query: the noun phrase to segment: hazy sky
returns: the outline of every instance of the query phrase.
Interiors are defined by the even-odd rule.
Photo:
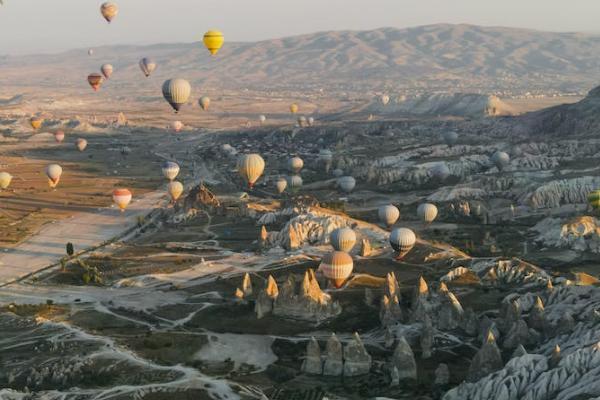
[[[190,42],[200,40],[203,33],[213,27],[223,31],[227,41],[251,41],[326,30],[350,29],[357,30],[384,27],[404,27],[443,22],[524,27],[543,30],[600,32],[600,0],[317,0],[116,0],[120,7],[120,14],[110,26],[104,22],[99,13],[101,0],[4,0],[5,5],[0,7],[0,54],[17,54],[41,52],[54,52],[74,48],[114,44],[149,44],[163,42]]]

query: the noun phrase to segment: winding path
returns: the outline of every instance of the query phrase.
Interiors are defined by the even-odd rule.
[[[39,231],[14,248],[0,248],[0,287],[26,277],[36,272],[57,264],[65,254],[67,242],[73,242],[76,252],[80,252],[97,247],[104,243],[127,233],[138,225],[138,217],[148,215],[164,201],[166,194],[162,191],[156,191],[145,194],[138,199],[134,199],[125,213],[121,213],[115,208],[98,209],[94,212],[79,212],[67,218],[47,224]]]

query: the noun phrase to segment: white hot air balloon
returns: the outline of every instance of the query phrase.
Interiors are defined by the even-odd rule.
[[[294,192],[298,191],[302,186],[303,182],[302,178],[298,175],[294,175],[287,178],[287,186]]]
[[[443,181],[447,179],[450,175],[451,174],[450,170],[446,164],[447,163],[438,163],[430,169],[430,173],[432,177],[441,181]]]
[[[106,79],[110,79],[111,75],[112,76],[114,69],[112,65],[110,64],[103,64],[101,67],[101,71],[103,75]]]
[[[119,208],[121,212],[125,211],[132,199],[132,194],[130,190],[123,188],[118,188],[113,191],[113,201]]]
[[[349,193],[355,188],[356,184],[356,180],[351,176],[344,176],[337,179],[337,184],[340,189],[345,193]]]
[[[172,181],[176,178],[180,171],[180,168],[178,164],[174,162],[168,161],[162,165],[162,172],[165,178],[171,181]]]
[[[390,236],[389,240],[392,247],[398,254],[399,252],[397,259],[401,259],[413,248],[416,242],[416,236],[413,231],[407,228],[398,228],[393,230]]]
[[[396,206],[392,205],[387,205],[379,207],[378,212],[378,216],[381,222],[388,227],[392,226],[396,223],[400,216],[400,211]]]
[[[307,120],[305,116],[299,116],[297,122],[298,122],[298,126],[303,127],[307,126]]]
[[[172,181],[168,184],[167,189],[167,191],[172,200],[174,204],[180,197],[184,190],[184,188],[183,184],[177,181]]]
[[[286,179],[282,177],[280,177],[276,182],[276,187],[277,191],[279,194],[283,193],[286,189],[288,184]]]
[[[436,218],[438,214],[438,208],[433,204],[429,203],[425,203],[418,206],[417,211],[419,218],[428,224],[432,223]]]
[[[260,115],[259,117],[259,121],[261,125],[265,123],[267,119],[268,118],[264,115]]]
[[[458,135],[456,132],[452,131],[448,131],[444,133],[443,137],[446,144],[450,147],[451,147],[456,143],[458,139]]]
[[[183,123],[180,121],[173,121],[172,123],[171,121],[170,128],[171,128],[173,132],[177,133],[181,131],[183,128]]]
[[[385,106],[390,102],[390,98],[389,96],[384,94],[380,98],[381,103]]]
[[[355,232],[351,229],[346,227],[347,228],[338,228],[331,232],[330,237],[330,242],[334,249],[338,251],[350,252],[354,246],[356,242],[356,236]]]
[[[288,169],[292,172],[296,174],[298,174],[302,169],[304,165],[304,164],[303,160],[299,157],[294,157],[288,160]]]
[[[501,151],[497,151],[492,155],[491,160],[498,169],[499,171],[503,171],[505,167],[509,165],[510,163],[510,157],[508,153]]]
[[[314,126],[315,121],[314,117],[308,117],[307,120],[308,126],[310,126],[310,127]]]
[[[191,93],[191,86],[188,81],[183,79],[178,78],[176,79],[170,79],[164,82],[162,88],[163,98],[169,103],[176,113],[178,113],[182,106],[187,103],[190,97]]]
[[[55,188],[58,184],[60,180],[63,171],[61,166],[57,164],[51,164],[46,167],[45,171],[46,177],[47,175],[49,185],[51,188]]]
[[[252,188],[256,182],[260,177],[264,171],[265,165],[264,159],[260,155],[256,154],[245,154],[240,157],[238,161],[238,172],[243,179],[247,182],[249,188]]]
[[[327,279],[329,279],[334,284],[336,288],[341,288],[346,280],[351,276],[353,269],[353,261],[350,255],[341,251],[335,251],[324,256],[320,264],[319,269]]]

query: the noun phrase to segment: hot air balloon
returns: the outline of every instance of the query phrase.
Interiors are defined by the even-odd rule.
[[[168,103],[172,106],[176,113],[180,110],[181,106],[188,102],[191,92],[191,87],[188,81],[179,78],[177,79],[170,79],[164,82],[162,88],[162,92],[165,99]]]
[[[600,190],[596,190],[589,193],[587,199],[589,204],[592,208],[596,210],[600,209]]]
[[[340,189],[345,193],[349,193],[355,188],[356,184],[356,180],[351,176],[344,176],[337,179],[337,184]]]
[[[180,171],[180,167],[174,162],[168,161],[163,164],[162,168],[162,172],[165,178],[166,178],[171,181],[172,181],[176,178]]]
[[[308,117],[307,120],[308,126],[312,127],[313,126],[315,121],[314,117]]]
[[[167,185],[167,190],[173,202],[176,202],[184,191],[184,187],[183,184],[177,181],[172,181]]]
[[[392,205],[387,205],[379,207],[378,212],[378,216],[381,222],[385,224],[388,227],[390,227],[396,223],[400,216],[400,211],[396,206]]]
[[[183,123],[180,121],[173,121],[170,126],[173,131],[177,133],[181,131],[183,127]]]
[[[54,133],[55,140],[57,143],[61,143],[64,140],[65,136],[65,135],[64,131],[60,130]]]
[[[139,61],[139,66],[142,71],[146,77],[149,77],[156,68],[157,64],[152,59],[145,57]]]
[[[385,106],[390,102],[390,97],[387,95],[382,95],[380,99],[381,103]]]
[[[413,231],[407,228],[398,228],[393,230],[390,236],[389,240],[392,247],[395,251],[399,253],[397,258],[399,259],[405,256],[414,246],[416,242],[416,237]]]
[[[12,175],[7,172],[0,172],[0,189],[7,189],[9,186],[12,180]]]
[[[60,178],[62,174],[62,168],[60,165],[56,164],[51,164],[46,167],[45,173],[48,178],[48,183],[51,188],[55,188],[58,184],[60,180]]]
[[[285,178],[281,177],[276,182],[276,187],[279,194],[283,193],[287,187],[287,181]]]
[[[119,11],[117,4],[112,2],[106,2],[102,4],[100,9],[101,13],[105,20],[109,23],[116,17]]]
[[[319,152],[318,160],[324,165],[326,173],[327,172],[328,172],[331,166],[333,159],[333,154],[330,150],[326,149],[321,149]]]
[[[307,124],[307,120],[305,116],[299,116],[297,122],[298,120],[298,126],[303,127],[305,127]]]
[[[30,119],[30,123],[33,129],[36,130],[40,128],[42,126],[43,120],[41,117],[37,117],[35,116]]]
[[[259,121],[262,125],[263,124],[265,123],[267,119],[265,115],[260,115],[259,117]]]
[[[343,228],[338,228],[332,231],[330,235],[330,242],[334,249],[338,251],[350,252],[354,246],[356,242],[356,235],[354,231],[349,228],[345,227]]]
[[[110,64],[103,64],[101,67],[101,71],[103,75],[106,79],[109,79],[111,76],[114,70],[113,66]]]
[[[213,56],[217,54],[224,42],[224,37],[221,31],[211,30],[206,32],[204,36],[203,41],[205,46]]]
[[[509,165],[510,163],[510,157],[508,153],[501,151],[497,151],[492,155],[491,160],[498,169],[499,171],[503,171],[505,167]]]
[[[446,144],[450,147],[451,147],[456,143],[458,139],[458,135],[456,132],[452,131],[448,131],[444,133],[443,137]]]
[[[119,188],[113,191],[113,202],[118,206],[122,213],[123,213],[131,201],[132,197],[132,194],[129,189]]]
[[[101,74],[97,73],[92,73],[88,75],[87,80],[90,85],[93,89],[94,91],[98,91],[100,89],[101,85],[103,82],[103,78]]]
[[[302,187],[303,183],[303,182],[302,178],[298,175],[294,175],[287,178],[288,185],[293,192],[295,192]]]
[[[353,261],[350,255],[341,251],[333,251],[322,258],[319,269],[327,279],[331,280],[336,288],[340,288],[351,275],[353,270]]]
[[[263,159],[260,155],[256,154],[246,154],[241,156],[238,162],[238,172],[247,183],[249,188],[252,188],[256,182],[260,177],[264,171],[265,163]]]
[[[89,49],[88,52],[88,56],[93,56],[94,52],[94,51],[93,49]]]
[[[304,165],[304,164],[303,160],[299,157],[294,157],[288,160],[288,169],[292,172],[296,173],[296,174],[300,172]]]
[[[343,170],[338,168],[338,169],[333,170],[332,173],[334,177],[339,178],[343,176],[344,174]],[[337,182],[336,183],[337,185]]]
[[[201,108],[205,111],[207,111],[210,105],[211,100],[210,99],[210,98],[206,96],[202,96],[199,100],[199,104]]]
[[[440,163],[433,166],[430,170],[430,172],[431,176],[441,181],[445,180],[446,179],[450,176],[450,170],[446,164],[444,163]]]
[[[425,203],[418,206],[417,210],[417,214],[425,223],[429,224],[435,220],[438,214],[438,208],[433,204],[429,203]]]
[[[86,139],[80,138],[79,137],[76,141],[76,146],[80,152],[83,152],[86,148],[88,143]]]
[[[296,114],[298,112],[299,108],[297,104],[294,103],[290,105],[290,111],[292,114]]]

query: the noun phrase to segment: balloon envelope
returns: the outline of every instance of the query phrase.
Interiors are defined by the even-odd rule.
[[[600,209],[600,190],[597,190],[590,192],[587,199],[589,204],[592,208],[597,210]]]
[[[299,109],[299,106],[296,104],[294,103],[290,105],[290,112],[293,114],[297,113]]]
[[[458,139],[458,135],[456,132],[452,131],[447,131],[449,132],[445,132],[443,137],[446,144],[451,147],[456,143]]]
[[[87,80],[90,85],[94,91],[98,91],[100,88],[104,78],[101,74],[97,73],[93,73],[88,75]]]
[[[54,135],[55,139],[57,143],[60,143],[64,140],[65,134],[63,131],[56,131]]]
[[[337,183],[341,190],[347,193],[349,193],[355,188],[356,184],[356,182],[354,178],[350,176],[346,176],[338,178]]]
[[[356,233],[351,229],[346,227],[344,228],[338,228],[331,232],[330,237],[330,242],[336,251],[350,252],[354,246],[356,242]]]
[[[260,155],[256,154],[246,154],[241,156],[238,162],[238,172],[247,183],[251,189],[260,177],[264,171],[265,163],[263,159]]]
[[[216,55],[222,46],[224,42],[224,37],[222,32],[215,30],[211,30],[206,32],[203,38],[204,45],[209,51],[211,55]]]
[[[33,117],[30,119],[30,123],[33,129],[36,130],[40,128],[43,122],[43,119],[39,117]]]
[[[334,251],[324,256],[320,264],[319,269],[325,277],[332,281],[337,288],[340,288],[347,279],[351,276],[353,269],[353,261],[351,256],[345,252],[339,251]]]
[[[164,82],[162,88],[162,92],[165,99],[172,107],[176,113],[180,110],[181,106],[185,104],[189,99],[191,92],[191,87],[188,81],[182,79],[176,78],[178,79],[170,79]]]
[[[167,190],[173,202],[176,202],[184,191],[184,187],[183,184],[177,181],[173,181],[168,184]]]
[[[510,164],[510,157],[508,153],[501,151],[497,151],[492,155],[491,159],[494,164],[498,169],[498,170],[503,171],[504,168]]]
[[[295,174],[299,173],[302,168],[303,168],[304,164],[303,160],[299,157],[294,157],[288,160],[288,169],[292,172],[297,173]]]
[[[287,182],[289,187],[294,191],[295,191],[302,187],[303,183],[303,182],[302,178],[298,175],[294,175],[287,178]]]
[[[390,97],[387,95],[382,95],[380,99],[381,102],[384,106],[388,104],[390,100]]]
[[[76,146],[80,152],[82,152],[86,149],[87,145],[87,140],[82,138],[78,138],[76,141]]]
[[[380,220],[384,224],[389,227],[396,223],[400,216],[400,211],[396,206],[392,205],[381,206],[378,210],[378,216]]]
[[[438,214],[438,208],[433,204],[429,203],[425,203],[418,206],[417,213],[420,219],[427,223],[430,223],[434,221]]]
[[[113,2],[106,2],[102,4],[100,9],[101,13],[105,20],[109,23],[116,17],[119,11],[117,4]]]
[[[402,257],[408,253],[414,246],[416,242],[416,236],[413,231],[407,228],[398,228],[393,230],[390,236],[389,241],[393,249]]]
[[[205,111],[207,111],[210,105],[210,103],[211,101],[209,97],[205,96],[204,96],[199,99],[199,104],[201,108]]]
[[[174,162],[168,161],[163,164],[162,168],[162,172],[165,178],[170,179],[168,180],[172,181],[176,178],[180,171],[180,168],[178,164]]]
[[[139,62],[139,64],[140,68],[146,77],[149,77],[156,68],[156,63],[152,59],[144,57]]]
[[[279,194],[283,193],[287,187],[287,180],[284,178],[279,178],[276,182],[276,187]]]
[[[171,124],[171,129],[175,132],[180,132],[183,128],[183,123],[180,121],[173,121]]]
[[[103,75],[106,79],[109,79],[111,76],[114,70],[113,66],[110,64],[103,64],[101,67],[101,71]]]
[[[261,124],[265,123],[267,119],[265,115],[260,115],[259,117],[259,121]]]
[[[12,180],[12,175],[7,172],[0,172],[0,189],[7,189],[9,186]]]
[[[114,203],[118,206],[123,213],[131,201],[132,197],[132,193],[127,189],[121,188],[113,190],[113,199]]]
[[[53,188],[57,186],[60,180],[63,171],[61,166],[57,164],[51,164],[46,167],[45,173],[48,178],[49,182],[49,186]]]

